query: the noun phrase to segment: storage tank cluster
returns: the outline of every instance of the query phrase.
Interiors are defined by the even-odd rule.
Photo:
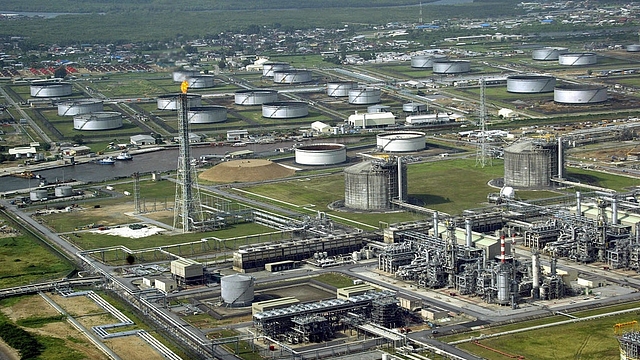
[[[29,195],[29,199],[32,201],[43,201],[48,199],[48,191],[45,189],[38,189],[30,191]]]
[[[416,55],[411,57],[411,67],[414,68],[424,69],[429,68],[433,68],[434,61],[442,61],[446,60],[446,55],[436,54],[431,55]]]
[[[187,117],[190,124],[203,124],[218,123],[223,122],[227,120],[227,109],[223,106],[202,106],[200,107],[194,107],[188,109]]]
[[[68,197],[73,195],[73,188],[70,186],[66,185],[62,185],[62,186],[55,187],[54,192],[55,197],[59,198],[62,197]]]
[[[433,62],[433,73],[438,74],[458,74],[465,73],[470,71],[470,62],[466,60],[438,60]]]
[[[408,152],[425,150],[426,145],[426,134],[422,132],[412,131],[401,131],[399,132],[387,132],[381,133],[376,136],[377,147],[383,151],[390,152]]]
[[[376,160],[365,161],[349,167],[345,168],[344,172],[345,176],[345,207],[356,210],[377,211],[382,211],[392,209],[391,199],[407,199],[407,187],[406,164],[400,161],[380,159]]]
[[[308,104],[305,102],[300,102],[291,101],[287,102],[276,102],[266,103],[262,105],[262,116],[266,118],[279,119],[288,119],[295,118],[304,117],[308,115]]]
[[[280,71],[285,71],[291,69],[291,65],[285,62],[267,62],[263,64],[263,76],[268,77],[274,77],[274,73]]]
[[[214,80],[215,76],[211,75],[199,75],[195,76],[190,76],[186,78],[187,83],[188,81],[189,88],[196,89],[201,89],[214,87]]]
[[[230,307],[241,307],[251,305],[254,299],[254,295],[255,279],[251,276],[240,274],[234,274],[222,277],[220,282],[221,288],[221,297],[225,304]]]
[[[92,113],[78,115],[73,118],[73,127],[75,130],[90,131],[109,130],[121,128],[123,125],[122,115],[118,112],[96,112]]]
[[[302,165],[318,166],[339,164],[345,162],[347,158],[346,151],[346,146],[342,144],[326,143],[319,143],[315,144],[297,147],[295,150],[295,162]]]
[[[556,84],[556,77],[545,75],[513,75],[507,77],[507,91],[513,93],[527,93],[531,94],[538,93],[544,93],[553,92]]]
[[[274,71],[273,74],[273,82],[277,84],[299,84],[309,82],[312,80],[312,73],[310,70],[300,69],[288,69],[290,70]]]
[[[539,61],[551,61],[558,60],[560,55],[569,52],[568,48],[560,47],[544,47],[539,49],[534,49],[532,52],[532,59]]]
[[[554,101],[563,104],[593,104],[605,102],[608,98],[607,88],[603,86],[591,85],[565,85],[563,86],[559,86],[554,89]]]
[[[592,65],[597,63],[597,55],[594,53],[565,53],[559,55],[559,64],[567,66],[577,66]]]
[[[348,99],[349,104],[361,105],[374,104],[381,102],[381,89],[372,87],[360,87],[362,88],[351,89],[348,94],[349,100]]]
[[[353,90],[358,88],[358,84],[356,82],[346,81],[333,81],[327,83],[327,95],[331,97],[349,97],[349,91]]]
[[[261,105],[266,103],[270,103],[277,102],[278,94],[276,90],[270,90],[264,89],[262,90],[240,90],[235,92],[234,97],[234,103],[237,105],[249,106],[256,105]]]
[[[30,85],[30,95],[33,97],[61,97],[68,96],[72,95],[72,84],[67,82],[55,81],[33,81]]]
[[[523,139],[509,146],[504,149],[504,185],[516,188],[545,188],[551,186],[551,178],[562,175],[564,163],[563,153],[556,142],[549,142],[530,139]]]
[[[164,95],[158,96],[157,101],[157,108],[160,110],[178,110],[179,104],[179,94],[168,94]],[[198,107],[202,107],[202,99],[201,95],[197,94],[187,94],[187,104],[188,108]]]
[[[103,101],[96,99],[81,99],[79,100],[71,100],[62,102],[57,105],[58,116],[73,116],[82,114],[86,114],[96,112],[101,112],[104,110]]]
[[[200,75],[200,72],[196,70],[179,70],[173,72],[172,77],[174,82],[178,82],[181,83],[191,77],[196,77]]]

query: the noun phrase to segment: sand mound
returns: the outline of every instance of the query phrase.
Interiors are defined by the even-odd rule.
[[[199,175],[200,179],[216,182],[241,182],[260,181],[276,179],[292,176],[296,171],[285,167],[267,160],[261,159],[246,159],[244,160],[238,160],[220,163],[212,168],[205,171]]]

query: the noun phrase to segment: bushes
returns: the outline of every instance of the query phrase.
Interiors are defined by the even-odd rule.
[[[24,330],[17,326],[10,323],[2,322],[4,323],[0,323],[0,337],[11,347],[19,351],[21,355],[21,359],[35,359],[42,353],[43,347],[32,334]]]

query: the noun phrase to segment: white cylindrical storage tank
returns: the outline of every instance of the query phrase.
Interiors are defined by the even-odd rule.
[[[40,201],[47,198],[48,196],[48,191],[45,189],[38,189],[30,191],[30,200],[33,201]]]
[[[58,109],[58,116],[72,116],[96,112],[101,112],[104,110],[103,101],[96,99],[82,99],[80,100],[73,100],[62,102],[57,105]]]
[[[30,86],[30,95],[33,97],[57,97],[70,96],[72,93],[72,85],[66,82],[50,81],[33,81]]]
[[[240,90],[235,92],[235,96],[234,101],[236,105],[243,105],[247,106],[256,105],[263,105],[261,104],[276,102],[278,98],[277,91],[273,90]]]
[[[568,52],[568,48],[558,47],[544,47],[539,49],[534,49],[532,52],[532,59],[540,61],[549,61],[558,60],[560,55]]]
[[[283,119],[296,118],[303,117],[308,115],[308,104],[304,102],[296,102],[293,101],[289,102],[277,102],[267,103],[262,105],[262,116],[266,118],[279,119]]]
[[[597,63],[597,55],[594,53],[566,53],[564,54],[560,54],[558,59],[560,65],[573,66],[592,65]]]
[[[220,282],[221,286],[221,296],[225,304],[229,306],[248,306],[254,301],[254,287],[255,281],[253,277],[246,275],[238,274],[234,274],[222,277]]]
[[[195,70],[181,70],[177,71],[173,71],[173,81],[176,82],[181,82],[185,81],[190,77],[194,77],[200,75],[200,72]]]
[[[419,112],[427,111],[427,105],[422,103],[416,103],[413,102],[409,103],[403,104],[403,111],[412,113]]]
[[[73,195],[73,189],[72,187],[67,185],[62,185],[64,186],[59,186],[54,189],[54,191],[55,197],[68,197]]]
[[[424,132],[410,131],[402,131],[398,132],[386,132],[378,134],[376,138],[377,147],[383,151],[390,152],[406,152],[419,151],[425,149],[426,145],[426,136]]]
[[[497,303],[503,305],[507,304],[510,302],[509,279],[509,273],[505,271],[502,271],[497,274]]]
[[[447,59],[445,55],[438,54],[436,55],[417,55],[411,57],[411,68],[432,68],[434,61],[443,60]]]
[[[349,98],[348,102],[351,104],[362,105],[379,103],[381,100],[381,90],[378,88],[368,87],[359,88],[350,90],[348,94]]]
[[[513,75],[507,77],[507,91],[513,93],[542,93],[553,92],[556,84],[556,78],[552,76],[540,75]]]
[[[346,153],[346,146],[342,144],[324,143],[319,143],[317,144],[308,145],[297,147],[295,150],[295,162],[302,165],[333,165],[345,162],[347,158]]]
[[[196,76],[193,76],[187,77],[186,81],[188,82],[189,88],[196,89],[209,88],[214,87],[214,80],[215,76],[211,75],[200,75]]]
[[[78,115],[73,118],[74,122],[74,129],[77,130],[89,131],[102,130],[108,130],[121,128],[123,125],[122,115],[118,112],[97,112],[95,113]]]
[[[377,105],[372,105],[367,107],[367,113],[382,113],[391,112],[391,107],[387,105],[383,105],[375,104]]]
[[[300,69],[288,69],[290,70],[274,71],[273,79],[274,83],[281,84],[295,84],[304,83],[308,82],[312,80],[312,73],[310,70]]]
[[[327,95],[333,97],[345,97],[349,96],[349,92],[350,90],[358,88],[358,84],[356,82],[342,81],[337,82],[331,82],[327,83]]]
[[[179,94],[165,94],[167,95],[162,95],[157,98],[157,108],[160,110],[177,110],[179,105]],[[201,95],[195,94],[187,94],[187,104],[188,108],[197,107],[201,107],[202,105]]]
[[[465,60],[439,60],[433,62],[433,73],[440,74],[456,74],[465,73],[470,71],[470,62]]]
[[[626,51],[629,52],[640,52],[640,44],[631,44],[626,46]]]
[[[223,122],[227,120],[227,109],[223,106],[203,106],[201,107],[194,107],[188,109],[187,117],[190,124],[201,124],[218,123]]]
[[[273,77],[274,76],[274,72],[281,71],[289,70],[291,67],[291,65],[285,62],[267,62],[263,64],[263,76],[269,77]]]
[[[554,91],[554,101],[558,103],[569,104],[591,104],[605,102],[608,98],[607,88],[603,86],[581,85],[566,85],[556,87]]]

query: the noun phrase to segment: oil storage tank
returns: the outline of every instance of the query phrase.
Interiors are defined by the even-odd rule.
[[[73,116],[77,115],[90,113],[95,112],[101,112],[104,110],[103,101],[96,99],[81,99],[79,100],[74,100],[66,101],[62,102],[57,105],[58,111],[58,116]]]
[[[62,185],[62,186],[55,187],[54,191],[55,197],[68,197],[73,195],[73,188],[70,186],[66,185]]]
[[[185,81],[190,77],[195,77],[200,75],[200,72],[196,70],[179,70],[173,72],[172,77],[174,82],[181,82]]]
[[[381,133],[376,136],[377,147],[383,151],[392,152],[406,152],[419,151],[425,149],[426,145],[426,136],[424,132],[410,131],[400,131],[396,132],[387,132]]]
[[[325,165],[333,165],[345,162],[347,158],[346,153],[346,146],[342,144],[326,143],[318,143],[316,144],[300,146],[295,149],[295,162],[302,165],[310,165],[314,166]]]
[[[227,306],[236,307],[248,306],[254,301],[254,293],[255,279],[251,276],[240,274],[234,274],[222,277],[220,281],[221,287],[221,295],[222,299]]]
[[[626,51],[629,52],[640,52],[640,44],[631,44],[626,46]]]
[[[288,101],[290,102],[279,102],[267,103],[262,105],[262,116],[266,118],[279,119],[287,119],[303,117],[308,115],[308,103],[303,102]]]
[[[607,101],[608,97],[607,88],[603,86],[591,85],[566,85],[562,86],[559,86],[554,89],[554,101],[558,103],[569,104],[593,104]]]
[[[95,131],[117,129],[122,127],[123,125],[122,115],[118,112],[95,112],[97,113],[83,114],[73,117],[75,131],[76,130],[89,131]]]
[[[597,55],[594,53],[566,53],[564,54],[560,54],[558,60],[560,65],[575,66],[592,65],[597,63]]]
[[[367,87],[360,88],[349,90],[348,97],[349,95],[349,104],[363,105],[370,104],[375,104],[381,102],[381,91],[379,88]]]
[[[45,189],[38,189],[30,191],[29,195],[29,199],[32,201],[41,201],[47,199],[48,195],[48,191]]]
[[[539,61],[551,61],[558,60],[560,54],[568,53],[570,51],[566,48],[562,47],[545,47],[538,49],[534,49],[532,52],[532,59]]]
[[[264,90],[240,90],[235,92],[234,101],[236,105],[252,106],[253,105],[263,105],[261,104],[276,102],[278,97],[277,95],[277,91],[273,90],[262,89]]]
[[[267,62],[263,64],[263,76],[268,77],[273,77],[275,72],[279,71],[283,71],[291,69],[291,65],[289,63],[283,62]]]
[[[218,123],[223,122],[227,120],[227,109],[223,106],[202,106],[200,107],[193,107],[188,109],[187,117],[190,124],[203,124]]]
[[[542,75],[514,75],[507,77],[507,91],[513,93],[544,93],[553,92],[556,84],[556,78],[552,76]]]
[[[188,82],[189,88],[195,89],[199,89],[208,88],[214,87],[214,82],[215,76],[211,75],[199,75],[197,76],[193,76],[187,77],[186,81]]]
[[[349,97],[349,91],[353,89],[357,89],[359,85],[355,82],[345,81],[335,81],[327,83],[327,95],[331,97]]]
[[[398,162],[392,158],[382,158],[363,162],[348,167],[344,170],[345,180],[345,206],[350,209],[373,211],[381,211],[388,210],[392,208],[391,200],[400,198],[407,199],[407,189],[406,164],[402,163],[398,167]]]
[[[447,55],[435,54],[433,55],[416,55],[411,57],[411,68],[418,68],[422,69],[427,68],[432,68],[434,61],[445,60]]]
[[[312,80],[312,73],[310,70],[302,69],[288,69],[290,70],[274,71],[273,76],[273,82],[277,84],[297,84],[309,82]]]
[[[165,94],[167,95],[162,95],[157,98],[157,108],[160,110],[174,110],[174,111],[178,109],[178,102],[179,94]],[[201,95],[195,94],[187,94],[187,104],[188,108],[195,107],[201,107],[202,105]]]
[[[428,107],[427,105],[428,104],[411,102],[412,103],[407,103],[403,104],[403,110],[404,112],[415,113],[427,111]]]
[[[30,95],[33,97],[61,97],[68,96],[72,95],[72,85],[71,83],[56,81],[35,81],[30,84]]]
[[[456,74],[465,73],[470,71],[470,62],[465,60],[438,60],[433,62],[433,73],[440,74]]]
[[[549,142],[541,140],[523,139],[509,146],[504,149],[504,185],[516,188],[546,188],[551,186],[551,178],[558,176],[559,166],[558,145],[554,142]],[[561,160],[563,165],[565,160]]]

